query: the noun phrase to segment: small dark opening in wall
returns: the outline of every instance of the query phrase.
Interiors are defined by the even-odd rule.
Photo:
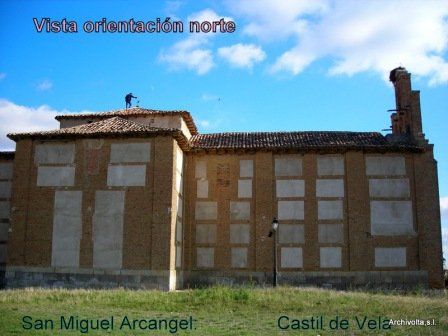
[[[87,123],[90,124],[94,121],[91,120],[88,120]]]

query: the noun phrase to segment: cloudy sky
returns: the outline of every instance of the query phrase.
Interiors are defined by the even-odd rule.
[[[99,111],[122,108],[124,94],[134,92],[143,107],[161,109],[187,109],[193,114],[201,132],[275,130],[322,130],[379,131],[389,127],[388,109],[395,107],[393,90],[387,79],[390,70],[402,64],[412,73],[413,88],[421,91],[424,131],[435,147],[435,154],[439,164],[440,188],[446,258],[448,259],[448,138],[446,130],[448,123],[448,0],[406,1],[260,0],[256,2],[247,0],[149,1],[14,1],[0,0],[0,149],[13,149],[15,145],[4,136],[11,131],[56,128],[54,116],[60,113]],[[135,20],[150,21],[168,18],[185,23],[185,33],[84,33],[81,26],[87,21],[122,21]],[[189,20],[214,21],[222,18],[236,22],[236,30],[232,33],[189,34],[187,29]],[[59,21],[65,18],[78,23],[78,33],[37,33],[33,18]]]

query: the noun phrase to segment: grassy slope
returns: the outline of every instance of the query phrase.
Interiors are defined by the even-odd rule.
[[[302,332],[295,331],[281,332],[277,327],[277,318],[283,314],[301,319],[322,314],[327,321],[337,315],[350,319],[350,332],[318,332],[322,335],[339,334],[437,335],[448,335],[448,292],[438,292],[432,295],[412,294],[407,295],[354,292],[344,292],[316,289],[299,289],[283,287],[276,290],[262,289],[215,287],[207,289],[173,292],[115,290],[17,290],[0,292],[0,335],[41,335],[64,334],[75,335],[80,333],[53,331],[26,331],[21,328],[21,316],[28,315],[41,319],[50,318],[58,320],[60,315],[76,315],[80,317],[103,318],[113,315],[117,321],[126,315],[131,318],[178,317],[187,317],[191,315],[198,321],[194,332],[181,331],[177,334],[208,335],[274,335],[278,334],[303,335],[317,335],[316,331]],[[354,317],[365,315],[375,318],[379,316],[400,319],[425,319],[434,318],[438,326],[430,327],[412,327],[394,326],[391,331],[359,331],[355,324]],[[90,331],[88,335],[126,334],[115,329],[113,332],[99,331]],[[132,334],[158,335],[171,333],[144,330]]]

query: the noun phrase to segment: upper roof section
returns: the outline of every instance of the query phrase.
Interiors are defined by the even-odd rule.
[[[77,126],[48,131],[21,133],[14,133],[6,135],[12,140],[16,141],[27,138],[44,140],[55,139],[78,138],[91,138],[114,137],[142,137],[154,135],[169,135],[173,136],[184,150],[188,150],[188,141],[187,139],[181,130],[174,128],[164,128],[152,127],[118,117],[114,117],[99,121]]]
[[[68,115],[59,115],[54,118],[61,123],[61,128],[76,126],[85,123],[113,117],[119,117],[133,120],[138,119],[142,123],[147,124],[151,122],[157,127],[162,126],[165,128],[171,124],[170,126],[178,126],[173,128],[182,129],[182,125],[175,125],[166,120],[161,124],[159,119],[167,119],[165,117],[180,117],[183,121],[188,129],[188,132],[192,135],[198,134],[197,128],[190,113],[188,111],[176,110],[168,111],[148,109],[137,107],[127,109],[115,110],[97,113],[72,114]],[[144,122],[141,120],[148,119],[152,121]]]
[[[240,133],[226,133],[200,134],[193,136],[190,140],[190,148],[197,151],[204,150],[237,150],[235,149],[256,150],[292,149],[299,150],[330,150],[334,151],[343,150],[365,150],[418,151],[422,149],[407,139],[391,142],[388,137],[376,132],[353,132],[331,131],[306,131],[304,132],[262,132]]]

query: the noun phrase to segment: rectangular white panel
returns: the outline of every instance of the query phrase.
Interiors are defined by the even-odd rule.
[[[319,224],[318,227],[318,239],[319,243],[343,243],[343,225],[341,224]]]
[[[232,268],[246,268],[247,266],[247,260],[248,248],[242,247],[234,247],[232,248],[231,249],[231,264]]]
[[[246,220],[250,219],[250,202],[230,202],[230,218],[234,220]]]
[[[316,196],[319,197],[344,197],[344,180],[342,179],[319,179],[317,180],[316,181]]]
[[[196,247],[197,255],[197,267],[200,268],[210,268],[214,267],[214,248],[204,247],[198,247],[197,249]]]
[[[217,202],[196,202],[195,213],[195,219],[198,220],[216,220],[217,218]]]
[[[406,247],[394,247],[392,248],[375,248],[375,267],[404,267],[407,265],[406,256]]]
[[[370,201],[371,227],[371,235],[408,235],[414,233],[413,226],[412,204],[411,201]]]
[[[208,198],[209,189],[208,187],[209,185],[208,180],[197,180],[197,198]]]
[[[278,201],[278,219],[281,220],[303,220],[304,218],[304,201]]]
[[[320,250],[320,267],[323,268],[340,268],[342,264],[342,251],[341,247],[321,247]]]
[[[205,160],[198,160],[197,162],[196,160],[195,171],[195,177],[198,178],[207,178],[207,164]]]
[[[344,158],[341,156],[332,156],[320,155],[317,157],[317,161],[318,175],[321,176],[340,175],[344,175]]]
[[[50,187],[51,186],[57,187],[58,186],[74,186],[75,176],[75,167],[69,166],[39,166],[38,169],[37,182],[37,186],[46,186]]]
[[[176,222],[176,242],[182,242],[183,238],[183,225],[181,219],[178,218]]]
[[[146,165],[109,165],[108,167],[107,186],[145,186],[146,180]]]
[[[239,179],[238,182],[238,198],[251,198],[252,196],[252,179]]]
[[[216,243],[216,239],[217,225],[215,224],[197,224],[196,227],[196,243],[201,244],[211,244]]]
[[[240,160],[240,177],[253,177],[253,160]]]
[[[75,156],[75,143],[70,143],[68,144],[44,144],[36,145],[35,149],[35,153],[34,162],[39,165],[42,164],[73,164]]]
[[[398,156],[368,156],[365,158],[366,164],[366,173],[368,176],[373,175],[396,176],[397,175],[406,175],[405,161],[404,157]]]
[[[115,144],[111,144],[110,159],[110,163],[135,163],[150,162],[150,143],[117,143]]]
[[[302,159],[297,157],[279,157],[275,159],[275,176],[301,176],[302,174]]]
[[[248,224],[231,224],[230,227],[230,243],[233,244],[249,244],[250,240],[250,225]]]
[[[95,199],[95,210],[92,221],[93,229],[93,268],[121,269],[122,265],[123,226],[124,218],[125,195],[125,191],[97,191]]]
[[[278,239],[279,243],[284,244],[289,244],[287,243],[296,244],[302,244],[305,242],[304,233],[304,225],[292,224],[280,224],[278,230],[279,237]]]
[[[290,197],[304,197],[305,191],[305,181],[303,180],[276,180],[276,197],[280,198],[283,197],[285,198]]]
[[[303,263],[302,248],[292,247],[282,247],[281,250],[281,263],[280,263],[282,268],[301,268],[303,267]]]
[[[399,197],[410,197],[410,192],[409,179],[405,178],[401,179],[369,179],[369,193],[370,197],[386,197],[390,198]]]
[[[343,204],[342,200],[336,200],[334,201],[318,201],[318,219],[323,220],[343,219]]]
[[[54,214],[52,240],[52,267],[79,267],[80,242],[82,233],[82,191],[59,191],[58,189],[55,193]]]
[[[176,268],[178,268],[182,266],[182,246],[180,245],[176,245],[176,258],[175,265],[176,263]]]

